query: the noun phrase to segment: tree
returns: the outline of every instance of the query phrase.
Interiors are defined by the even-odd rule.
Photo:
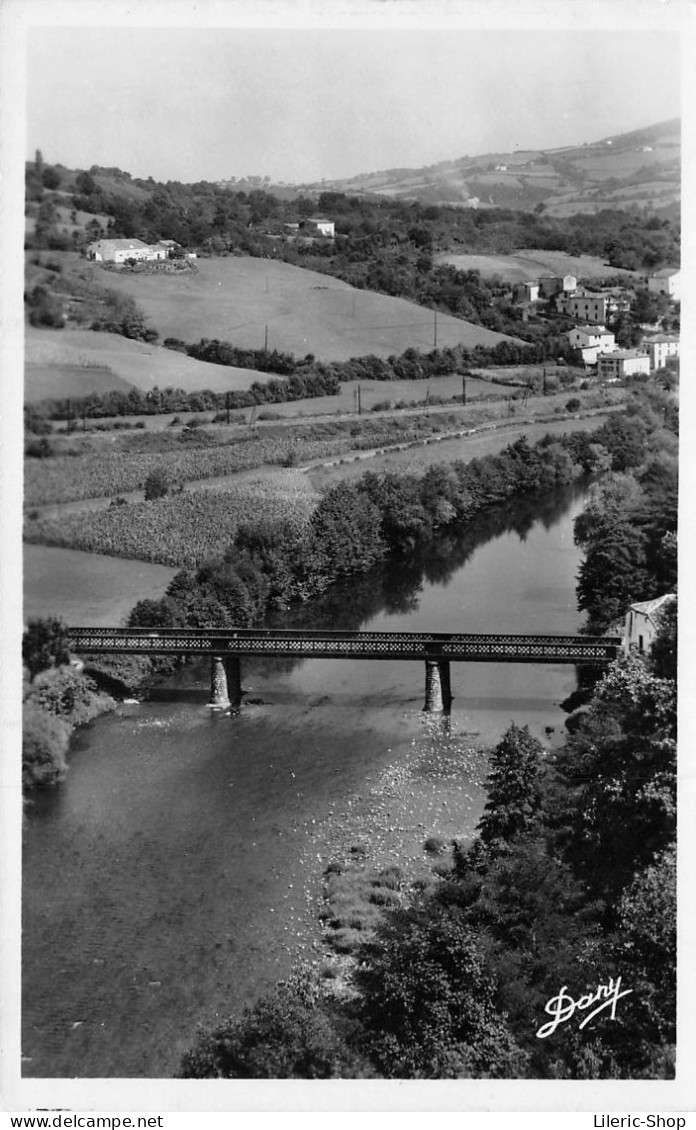
[[[22,781],[24,789],[52,785],[61,780],[66,771],[66,756],[71,729],[69,725],[60,718],[46,712],[34,703],[26,702],[23,708]]]
[[[614,662],[597,687],[589,709],[557,758],[557,765],[567,789],[567,816],[570,829],[567,846],[567,854],[590,889],[607,898],[611,907],[616,895],[637,872],[673,842],[676,822],[676,687],[673,681],[653,676],[641,659],[633,656]]]
[[[153,469],[146,478],[144,486],[145,500],[154,500],[165,497],[169,493],[170,487],[170,483],[168,471],[165,467],[161,466]]]
[[[43,186],[50,190],[55,190],[60,186],[61,180],[61,174],[56,168],[49,166],[45,166],[41,175]]]
[[[309,532],[317,565],[325,571],[331,580],[338,576],[343,576],[366,571],[383,556],[385,549],[380,533],[380,511],[355,485],[344,482],[332,487],[324,494],[311,518]]]
[[[460,908],[430,905],[392,912],[377,929],[376,943],[364,945],[355,979],[361,995],[357,1012],[365,1030],[365,1045],[381,1075],[391,1078],[416,1078],[511,1077],[523,1075],[527,1057],[517,1045],[504,1019],[495,1009],[495,985],[478,938]]]
[[[544,771],[542,745],[530,732],[528,726],[520,727],[513,723],[493,751],[491,758],[491,770],[486,783],[488,798],[478,828],[481,839],[485,844],[500,839],[508,842],[538,830],[541,813]]]
[[[659,625],[650,653],[649,660],[651,671],[659,678],[666,678],[676,681],[677,676],[678,618],[678,603],[676,599],[665,603],[658,613]]]
[[[70,655],[67,637],[67,627],[59,618],[29,619],[23,636],[22,651],[23,661],[33,679],[38,673],[51,667],[56,667],[70,662]]]
[[[231,1018],[211,1030],[200,1029],[196,1044],[183,1055],[179,1076],[184,1078],[309,1079],[354,1078],[372,1074],[362,1057],[350,1049],[343,1034],[347,1024],[335,1021],[312,972],[301,968],[287,981],[279,983],[274,992],[263,997],[252,1007],[246,1007],[238,1020]]]

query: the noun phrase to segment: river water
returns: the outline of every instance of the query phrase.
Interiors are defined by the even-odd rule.
[[[296,959],[313,957],[318,936],[315,912],[323,868],[331,859],[333,818],[347,818],[376,777],[423,741],[424,668],[415,661],[243,661],[244,708],[234,717],[208,711],[209,672],[205,664],[185,668],[142,705],[124,705],[80,732],[73,742],[65,784],[38,799],[25,818],[23,872],[23,1072],[30,1077],[164,1077],[173,1075],[198,1023],[234,1012],[288,972]],[[381,568],[282,620],[284,626],[486,632],[573,633],[580,626],[573,590],[580,557],[572,539],[572,522],[583,506],[584,490],[572,487],[542,499],[516,501],[476,521],[463,537],[443,536],[406,566]],[[513,719],[550,744],[562,732],[564,716],[559,704],[576,686],[575,669],[566,665],[452,664],[452,732],[476,744],[493,745]],[[469,823],[480,815],[481,790]]]

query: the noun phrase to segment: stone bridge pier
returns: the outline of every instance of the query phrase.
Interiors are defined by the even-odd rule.
[[[449,713],[452,701],[450,669],[450,662],[446,660],[434,659],[426,659],[425,698],[424,712],[429,713]]]
[[[239,656],[211,656],[211,689],[209,707],[222,710],[240,704],[242,695],[241,684],[241,668]]]

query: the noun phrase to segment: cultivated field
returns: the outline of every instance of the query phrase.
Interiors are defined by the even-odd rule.
[[[318,501],[318,495],[302,472],[289,470],[268,474],[256,480],[248,479],[223,491],[188,492],[154,501],[133,502],[87,514],[62,515],[59,519],[45,519],[31,527],[29,533],[33,540],[49,545],[178,567],[195,566],[208,558],[221,553],[230,545],[239,524],[256,520],[261,513],[269,520],[290,520],[300,526],[308,521]]]
[[[170,336],[193,342],[203,337],[223,339],[243,348],[263,349],[267,336],[268,348],[291,352],[300,358],[311,352],[321,360],[343,360],[372,353],[381,357],[401,353],[410,347],[427,350],[434,348],[434,314],[408,301],[350,287],[337,279],[278,261],[234,256],[198,260],[198,270],[175,275],[139,274],[104,270],[95,264],[88,264],[98,285],[131,294],[163,339]],[[441,313],[437,318],[437,344],[441,347],[459,344],[492,346],[508,337]]]
[[[460,270],[478,270],[483,278],[498,277],[507,282],[519,282],[536,279],[543,274],[563,275],[570,274],[578,278],[598,279],[618,275],[634,278],[636,273],[609,266],[599,258],[588,256],[570,256],[565,253],[532,249],[522,249],[513,255],[491,255],[447,254],[440,257],[439,262],[450,264]]]
[[[100,392],[134,386],[142,390],[171,387],[192,391],[206,389],[222,392],[248,388],[253,381],[266,382],[273,374],[201,362],[161,346],[130,340],[119,335],[85,330],[27,328],[25,343],[25,400],[30,402],[49,397],[85,396],[94,391]]]

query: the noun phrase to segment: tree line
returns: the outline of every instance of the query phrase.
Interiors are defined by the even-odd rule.
[[[53,420],[161,414],[247,408],[255,405],[279,403],[338,394],[344,381],[369,381],[427,380],[450,374],[470,375],[473,368],[540,364],[545,360],[573,362],[575,353],[564,338],[547,339],[545,347],[504,341],[490,347],[481,345],[448,347],[424,352],[411,348],[383,359],[373,354],[342,361],[317,362],[311,354],[299,360],[293,354],[276,351],[239,349],[227,342],[205,339],[192,346],[169,338],[164,344],[201,360],[218,364],[283,373],[283,377],[264,382],[253,381],[248,389],[216,392],[207,389],[191,392],[173,388],[142,390],[135,388],[91,393],[83,397],[45,398],[25,406],[25,429],[35,434],[46,434],[47,421]]]
[[[528,212],[506,208],[476,209],[375,197],[359,198],[338,192],[323,192],[315,199],[297,194],[289,200],[257,187],[248,192],[207,182],[186,183],[135,178],[119,169],[95,167],[75,173],[58,165],[48,166],[40,155],[26,166],[26,193],[30,207],[45,211],[55,199],[73,209],[108,217],[106,232],[95,219],[85,238],[113,237],[139,238],[146,242],[171,238],[184,247],[219,254],[234,250],[253,255],[272,255],[293,261],[305,257],[317,260],[335,255],[354,262],[375,260],[373,271],[398,269],[398,256],[407,250],[422,266],[435,249],[509,255],[519,246],[599,256],[615,267],[650,270],[680,262],[680,222],[670,214],[645,216],[633,211],[606,209],[595,214],[553,218],[542,211]],[[285,242],[284,225],[320,212],[335,220],[336,241]],[[27,240],[30,247],[70,249],[77,242],[60,232],[54,215],[40,216],[35,234]]]

